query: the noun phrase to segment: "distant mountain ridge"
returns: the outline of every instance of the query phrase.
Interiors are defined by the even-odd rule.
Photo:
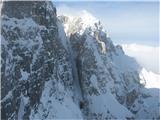
[[[95,119],[99,120],[110,119],[133,119],[160,118],[159,111],[160,106],[159,95],[159,89],[149,89],[145,88],[145,76],[149,75],[142,67],[140,67],[134,59],[126,56],[121,46],[114,46],[111,40],[108,36],[101,22],[86,11],[83,11],[83,15],[80,17],[68,16],[57,16],[55,6],[49,1],[3,1],[3,4],[1,12],[1,46],[2,50],[1,55],[1,75],[2,73],[1,81],[2,85],[1,92],[1,105],[2,119],[16,119],[20,120],[25,119],[37,119],[41,120],[48,119]]]

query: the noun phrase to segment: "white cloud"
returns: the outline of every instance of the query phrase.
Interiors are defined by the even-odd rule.
[[[69,15],[75,16],[79,16],[80,12],[80,10],[73,8],[70,7],[65,4],[61,4],[60,6],[57,6],[57,12],[58,16],[63,15],[68,15],[71,16]]]
[[[123,49],[125,53],[129,56],[134,57],[140,65],[148,70],[152,71],[152,72],[160,74],[160,66],[159,61],[160,57],[159,59],[160,55],[160,47],[155,47],[143,45],[133,44],[122,44]]]

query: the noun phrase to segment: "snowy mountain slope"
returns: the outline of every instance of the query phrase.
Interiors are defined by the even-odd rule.
[[[159,88],[158,92],[148,93],[149,90],[145,88],[141,82],[146,80],[140,76],[145,75],[151,82],[151,79],[146,75],[150,74],[142,72],[143,68],[139,66],[135,60],[125,55],[121,47],[119,46],[114,46],[109,37],[108,38],[104,29],[100,22],[93,17],[90,13],[82,12],[81,17],[74,17],[69,15],[67,16],[64,15],[59,17],[59,18],[64,24],[65,31],[70,39],[73,50],[76,57],[75,59],[77,63],[77,67],[80,81],[82,88],[82,93],[88,106],[85,108],[90,112],[86,115],[89,116],[93,119],[118,118],[154,118],[159,117],[159,100],[158,102],[159,96]],[[152,104],[148,104],[148,99],[153,102],[154,100],[155,102],[153,105],[152,109],[148,109],[148,106],[152,107]],[[122,114],[119,114],[120,111],[126,111]],[[139,110],[134,108],[139,107]],[[117,107],[121,110],[116,110]],[[155,96],[151,94],[156,94],[156,98]],[[108,106],[109,103],[112,107]],[[84,21],[90,21],[88,23]]]
[[[138,117],[142,116],[142,118],[148,118],[152,115],[155,116],[159,116],[160,114],[160,104],[159,106],[160,100],[160,75],[158,74],[156,74],[150,71],[148,71],[145,68],[155,71],[153,72],[158,72],[156,71],[160,68],[159,67],[155,65],[157,65],[158,61],[157,62],[158,59],[156,55],[158,55],[158,47],[152,47],[140,45],[133,44],[129,45],[122,45],[123,48],[127,55],[134,57],[138,62],[141,66],[146,67],[144,68],[142,68],[139,73],[140,81],[140,83],[144,85],[145,88],[148,88],[142,90],[143,92],[148,94],[148,96],[152,96],[147,98],[146,98],[143,105],[145,106],[135,105],[134,110],[137,109],[141,109],[137,116]],[[151,111],[147,114],[145,114],[149,108],[150,110]],[[153,63],[153,65],[150,64]],[[143,117],[142,115],[143,113]]]
[[[153,74],[150,74],[137,64],[135,60],[125,55],[121,47],[119,46],[114,46],[111,40],[108,36],[100,21],[98,20],[86,11],[82,11],[81,16],[60,16],[57,18],[55,5],[53,6],[52,2],[44,1],[7,1],[9,2],[3,2],[2,10],[1,45],[2,50],[1,55],[2,86],[1,93],[2,93],[1,104],[2,119],[32,119],[37,119],[41,120],[48,119],[95,119],[99,120],[110,119],[143,119],[160,118],[159,113],[160,102],[159,99],[159,89],[145,88],[144,80],[145,81],[152,78]]]
[[[154,73],[150,71],[148,71],[143,68],[141,71],[140,76],[141,80],[146,80],[141,82],[145,85],[146,88],[156,88],[160,89],[160,75]]]

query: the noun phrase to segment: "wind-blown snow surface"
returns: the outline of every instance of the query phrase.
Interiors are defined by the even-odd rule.
[[[135,60],[125,55],[121,47],[122,46],[114,46],[111,40],[108,36],[99,20],[98,20],[89,13],[85,11],[82,12],[81,16],[72,17],[62,16],[57,17],[55,8],[51,2],[41,1],[19,2],[7,2],[2,9],[2,31],[1,35],[2,43],[2,98],[1,102],[2,108],[2,119],[36,119],[40,120],[49,119],[95,119],[99,120],[110,119],[130,119],[135,118],[139,119],[146,118],[160,118],[158,108],[159,110],[159,89],[145,88],[145,82],[153,75],[150,74],[137,64]]]

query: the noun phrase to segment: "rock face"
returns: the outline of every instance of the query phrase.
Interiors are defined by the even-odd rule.
[[[73,92],[73,79],[71,65],[68,54],[59,37],[57,21],[56,12],[55,8],[51,2],[24,2],[11,1],[7,2],[3,2],[2,13],[2,26],[1,30],[2,50],[1,57],[2,55],[2,65],[1,69],[2,73],[2,87],[1,91],[2,95],[2,119],[28,119],[41,118],[45,119],[47,117],[54,118],[55,116],[60,117],[51,109],[57,110],[54,108],[58,108],[57,112],[62,109],[56,107],[55,104],[48,108],[47,108],[52,102],[56,103],[58,100],[59,105],[65,99],[70,99],[70,102],[72,102]],[[73,103],[65,103],[69,105],[68,106]],[[69,116],[74,118],[74,116]]]
[[[64,16],[57,18],[56,9],[51,2],[41,1],[8,1],[3,3],[1,11],[1,50],[2,48],[1,57],[1,87],[1,105],[2,119],[19,119],[17,120],[26,119],[84,119],[95,119],[100,120],[122,118],[120,119],[143,118],[158,118],[159,112],[158,110],[159,106],[158,96],[153,94],[141,84],[139,74],[142,68],[131,58],[125,55],[121,47],[119,46],[115,46],[107,35],[101,23],[84,10],[84,15],[80,18],[72,18]]]

